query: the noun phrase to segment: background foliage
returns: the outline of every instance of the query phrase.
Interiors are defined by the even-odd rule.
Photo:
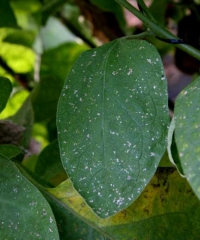
[[[199,119],[199,96],[200,87],[198,75],[199,65],[198,50],[194,50],[196,58],[185,53],[179,44],[180,50],[148,34],[141,36],[140,40],[133,40],[129,35],[141,33],[146,30],[142,22],[135,22],[134,18],[117,3],[124,1],[102,0],[58,0],[54,1],[40,0],[2,0],[0,4],[0,183],[1,198],[0,235],[2,239],[39,239],[92,239],[137,239],[141,240],[154,239],[198,239],[200,230],[199,149],[200,130]],[[199,1],[173,1],[163,0],[161,1],[145,1],[150,6],[148,10],[142,5],[143,1],[138,1],[142,9],[141,13],[155,25],[155,21],[174,32],[187,43],[198,49],[199,45]],[[174,60],[173,66],[177,71],[167,74],[166,56],[172,56]],[[182,81],[169,77],[180,74]],[[184,89],[176,99],[177,94],[191,81],[188,87]],[[164,70],[168,78],[168,93]],[[89,120],[96,121],[94,125],[88,125]],[[169,120],[173,115],[173,119],[169,127]],[[79,146],[83,146],[76,156]]]

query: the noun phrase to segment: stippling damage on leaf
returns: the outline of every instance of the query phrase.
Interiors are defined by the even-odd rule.
[[[137,40],[129,40],[122,38],[106,44],[101,47],[84,52],[77,60],[68,76],[61,94],[58,106],[57,121],[61,156],[64,167],[71,178],[75,187],[94,211],[101,217],[107,217],[116,213],[131,204],[141,193],[152,177],[165,150],[167,129],[169,120],[168,115],[166,83],[161,60],[157,51],[153,46],[145,41]]]

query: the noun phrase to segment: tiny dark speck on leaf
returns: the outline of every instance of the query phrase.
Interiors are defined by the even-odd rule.
[[[163,186],[165,186],[167,182],[167,179],[164,179],[163,184]]]
[[[192,191],[190,188],[188,191],[187,189],[187,194],[191,193]]]
[[[160,184],[152,184],[153,188],[155,189],[160,187]]]
[[[169,191],[169,184],[168,184],[166,189],[165,190],[166,193],[170,192]]]
[[[143,211],[147,214],[149,214],[149,209],[144,208]]]
[[[123,214],[123,218],[127,217],[126,216],[126,210],[122,210],[121,213]]]
[[[165,200],[165,196],[164,198],[162,194],[160,196],[161,203],[163,204],[164,200]]]

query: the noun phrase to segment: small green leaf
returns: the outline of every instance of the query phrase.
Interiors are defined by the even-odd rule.
[[[15,114],[20,108],[26,99],[29,95],[29,93],[28,91],[24,89],[20,89],[12,94],[12,95],[9,99],[7,103],[6,107],[0,115],[0,119],[4,119],[9,117]]]
[[[1,230],[1,239],[43,239],[54,240],[59,239],[56,223],[51,209],[49,205],[46,201],[41,193],[23,176],[12,162],[8,159],[1,155],[0,156],[0,188],[1,210],[0,218]]]
[[[5,42],[15,44],[21,45],[31,48],[33,45],[35,39],[35,35],[37,35],[32,31],[16,30],[13,30],[10,34],[6,34],[8,35],[4,38],[3,37],[3,42]]]
[[[0,77],[0,111],[1,113],[3,109],[4,109],[6,105],[12,90],[12,85],[10,81],[6,78],[2,77]]]
[[[32,71],[33,71],[33,69],[35,61],[35,54],[33,50],[24,46],[16,44],[11,44],[6,42],[2,42],[1,45],[1,50],[0,54],[2,58],[12,70],[16,73],[26,73]]]
[[[182,91],[179,95],[176,101],[174,114],[175,118],[175,139],[177,146],[179,154],[181,164],[184,173],[186,177],[194,191],[196,195],[200,198],[200,167],[199,169],[200,161],[200,105],[199,107],[200,99],[200,77],[199,77]]]
[[[55,141],[48,145],[41,153],[38,157],[38,160],[35,169],[35,171],[37,175],[41,176],[41,178],[54,186],[56,186],[62,182],[63,181],[67,179],[67,176],[63,168],[61,161],[59,151],[58,142],[56,139]]]
[[[57,121],[61,159],[65,168],[72,180],[75,187],[95,212],[102,217],[110,216],[130,205],[141,193],[152,177],[166,148],[167,127],[169,122],[167,102],[167,88],[160,57],[155,47],[145,41],[139,40],[130,40],[122,38],[116,40],[101,47],[84,52],[77,60],[68,76],[61,94],[58,106]]]
[[[3,144],[5,145],[0,145],[0,154],[12,160],[14,158],[15,160],[17,156],[18,158],[20,154],[21,156],[22,150],[16,146],[9,144]],[[20,159],[21,161],[21,157],[20,155]]]

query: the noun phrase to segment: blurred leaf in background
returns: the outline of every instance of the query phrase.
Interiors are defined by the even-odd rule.
[[[11,93],[12,89],[12,85],[10,81],[6,78],[2,77],[0,77],[0,114],[5,107]]]
[[[1,0],[0,9],[0,17],[1,15],[0,22],[0,27],[18,27],[16,18],[15,17],[14,13],[10,5],[10,1],[6,0]]]
[[[40,177],[42,179],[48,183],[55,187],[56,186],[68,178],[66,173],[65,172],[61,162],[59,150],[58,142],[59,141],[55,140],[46,147],[41,153],[38,158],[38,159],[37,163],[35,167],[35,171]]]

